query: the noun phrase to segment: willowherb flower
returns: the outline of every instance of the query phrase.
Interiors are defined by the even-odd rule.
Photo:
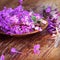
[[[50,13],[51,11],[51,7],[47,7],[46,10],[47,13]]]
[[[20,4],[24,3],[23,2],[23,0],[19,0]]]
[[[22,53],[18,51],[17,52],[16,48],[11,48],[11,52],[14,53]]]
[[[15,15],[11,17],[10,18],[10,22],[14,23],[18,23],[19,22],[19,18]]]
[[[35,54],[39,54],[40,52],[40,45],[38,44],[36,45],[34,45],[34,52]]]
[[[0,60],[5,60],[5,56],[2,54],[0,58]]]
[[[40,14],[40,13],[36,13],[32,11],[28,11],[23,9],[23,6],[22,5],[17,6],[16,8],[12,9],[12,8],[6,8],[5,6],[4,9],[2,11],[0,11],[0,26],[1,27],[0,30],[2,30],[4,33],[6,33],[6,34],[23,34],[24,33],[32,32],[36,30],[42,31],[42,28],[40,27],[40,23],[37,23],[38,21],[42,22],[42,24],[46,24],[46,21],[42,19],[45,18],[44,15],[45,14],[45,16],[47,16],[46,20],[48,21],[48,28],[47,29],[50,32],[52,32],[53,30],[55,30],[55,25],[57,24],[54,22],[53,21],[56,21],[56,18],[57,16],[55,15],[55,13],[54,14],[51,14],[51,7],[48,7],[45,9],[45,12],[42,13]],[[23,0],[19,0],[19,1],[22,4],[23,3]],[[36,27],[36,25],[39,25]],[[49,12],[49,15],[48,12]],[[38,27],[38,28],[37,28]]]

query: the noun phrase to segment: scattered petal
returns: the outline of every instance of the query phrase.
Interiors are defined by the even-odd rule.
[[[22,53],[18,51],[17,52],[16,48],[11,48],[11,52],[14,53]]]
[[[5,60],[5,56],[2,54],[0,59],[3,60]]]
[[[35,54],[39,54],[40,52],[40,45],[38,44],[34,46],[34,52]]]
[[[16,49],[15,48],[11,48],[11,52],[15,53],[16,51]]]

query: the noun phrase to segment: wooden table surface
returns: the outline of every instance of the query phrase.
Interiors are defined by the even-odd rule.
[[[4,35],[4,36],[3,35],[0,35],[0,57],[2,53],[5,55],[5,60],[60,60],[60,46],[57,47],[57,48],[54,47],[54,40],[50,40],[51,36],[49,33],[47,33],[47,31],[45,31],[41,33],[38,33],[33,35],[30,35],[31,36],[19,37],[17,38],[17,37],[9,37],[9,36],[6,36]],[[18,4],[18,0],[2,0],[0,1],[0,10],[3,9],[4,6],[7,6],[7,7],[13,7],[13,8],[20,4]],[[42,1],[37,3],[37,0],[33,0],[31,1],[31,0],[24,0],[26,2],[23,5],[28,7],[26,9],[30,8],[30,7],[33,8],[36,5],[36,2],[37,4],[39,3],[39,4],[41,3],[42,5],[43,1],[45,2],[44,0],[41,0]],[[40,49],[40,53],[39,56],[38,55],[35,55],[33,51],[30,51],[31,49],[33,49],[33,46],[37,44],[40,44],[41,47]],[[16,48],[18,51],[22,52],[22,54],[17,54],[15,53],[15,54],[11,54],[11,52],[10,52],[11,48],[13,48],[13,47]],[[52,2],[53,1],[53,4],[54,2],[60,3],[58,2],[58,0],[47,0],[48,2]],[[38,0],[39,2],[40,0]],[[60,4],[58,4],[59,6]],[[28,2],[27,2],[28,1]],[[42,3],[41,2],[42,2]],[[46,2],[47,3],[47,2]]]
[[[9,36],[0,35],[0,56],[3,53],[5,55],[5,60],[60,60],[60,46],[58,46],[57,48],[54,47],[54,40],[49,39],[51,38],[51,35],[49,33],[46,33],[46,31],[43,32],[42,33],[37,33],[38,34],[30,35],[30,36],[25,36],[25,37],[9,37]],[[36,55],[36,54],[35,55],[32,49],[33,49],[34,45],[36,45],[36,44],[40,44],[41,48],[40,48],[40,54],[39,55]],[[22,52],[22,54],[16,54],[15,52],[14,54],[11,54],[11,51],[10,52],[11,48],[16,48],[18,51]],[[32,51],[31,50],[32,50]]]

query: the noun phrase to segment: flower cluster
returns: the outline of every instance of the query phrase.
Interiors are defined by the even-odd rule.
[[[36,26],[37,20],[39,20],[42,17],[38,14],[31,11],[28,11],[23,9],[22,5],[19,6],[13,9],[12,8],[6,8],[5,6],[4,9],[2,11],[0,11],[0,30],[1,30],[7,34],[22,34],[22,33],[28,33],[28,32],[31,32],[34,31],[36,29],[36,30],[39,30],[42,31],[41,27],[38,26]],[[37,28],[37,29],[36,28]]]
[[[42,29],[40,25],[40,21],[41,22],[44,24],[46,24],[47,22],[44,20],[42,19],[44,18],[48,21],[48,26],[47,30],[50,32],[55,31],[53,30],[57,30],[55,29],[57,17],[56,10],[57,9],[53,10],[52,11],[51,7],[47,7],[45,10],[44,8],[41,14],[39,13],[35,13],[32,11],[30,11],[24,10],[22,5],[23,1],[24,0],[19,0],[20,4],[20,5],[13,9],[12,8],[8,8],[4,7],[5,8],[1,11],[0,12],[0,31],[1,29],[4,33],[9,34],[20,34],[32,32],[36,30],[42,31]]]
[[[48,23],[47,31],[51,33],[55,33],[56,29],[56,23],[58,19],[58,12],[57,8],[53,10],[51,7],[47,7],[46,9],[43,9],[42,14],[44,18],[47,18],[45,19],[49,22]]]

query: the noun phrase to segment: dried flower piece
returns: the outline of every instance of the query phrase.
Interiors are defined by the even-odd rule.
[[[39,54],[40,52],[40,45],[38,44],[34,46],[34,52],[35,54]]]
[[[18,51],[15,49],[15,48],[11,48],[11,52],[14,53],[22,53]]]
[[[46,20],[40,19],[40,23],[41,22],[44,24],[48,23],[45,21]]]
[[[24,3],[23,2],[23,0],[19,0],[20,4]]]
[[[47,13],[51,12],[51,7],[48,7],[46,10],[46,12],[49,12]]]
[[[5,60],[5,56],[2,54],[0,58],[0,60]]]

